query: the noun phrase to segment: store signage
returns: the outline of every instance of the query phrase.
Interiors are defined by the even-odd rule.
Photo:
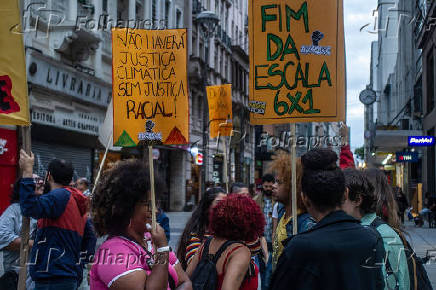
[[[28,81],[36,86],[40,86],[53,91],[59,92],[66,95],[70,95],[81,100],[105,107],[109,104],[112,96],[112,91],[110,85],[105,83],[90,75],[84,74],[64,65],[54,62],[50,62],[36,57],[33,54],[29,64]]]
[[[409,162],[411,163],[415,163],[419,161],[418,153],[416,152],[397,152],[396,155],[396,162],[403,163]]]
[[[44,110],[39,108],[34,107],[31,111],[31,118],[32,122],[40,124],[54,126],[62,129],[76,131],[82,133],[98,136],[99,134],[99,127],[101,126],[104,115],[102,114],[98,117],[96,112],[90,113],[80,111],[75,108],[74,112]]]
[[[220,156],[215,156],[213,160],[213,174],[212,178],[215,184],[221,184],[223,180],[223,158]]]
[[[196,165],[203,165],[203,155],[202,153],[198,153],[196,157]]]
[[[408,145],[412,147],[417,147],[434,146],[435,144],[435,137],[433,136],[409,136],[408,139]]]

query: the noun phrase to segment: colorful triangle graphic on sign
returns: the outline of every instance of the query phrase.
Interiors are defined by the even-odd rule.
[[[125,130],[123,132],[118,139],[114,144],[114,146],[125,147],[134,147],[137,145]]]
[[[164,143],[165,144],[171,144],[175,145],[186,144],[188,143],[186,139],[178,128],[175,126],[172,130],[167,138]]]

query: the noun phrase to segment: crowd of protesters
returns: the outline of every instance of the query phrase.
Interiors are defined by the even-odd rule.
[[[256,193],[254,184],[233,183],[228,193],[223,188],[210,185],[203,194],[184,230],[176,251],[167,245],[170,238],[169,219],[160,207],[153,213],[150,199],[151,186],[147,169],[140,161],[128,160],[118,162],[104,173],[91,195],[90,182],[85,177],[72,182],[74,170],[70,162],[56,159],[50,162],[45,179],[33,174],[34,156],[20,151],[20,164],[23,174],[14,187],[11,204],[0,218],[0,248],[3,253],[3,266],[5,274],[0,278],[0,289],[15,289],[18,278],[21,222],[22,216],[31,217],[30,253],[29,257],[27,289],[51,289],[76,290],[82,284],[89,284],[91,289],[254,289],[431,289],[422,263],[405,240],[402,222],[408,203],[401,190],[390,185],[383,171],[378,169],[356,170],[350,160],[343,162],[331,149],[317,148],[296,159],[297,221],[293,220],[291,187],[291,158],[286,152],[277,152],[271,164],[270,173],[263,176],[261,192]],[[96,246],[97,236],[106,238],[101,245]],[[156,227],[151,226],[153,214],[158,218]],[[293,234],[294,221],[297,228],[297,235]],[[432,211],[434,204],[427,200]]]

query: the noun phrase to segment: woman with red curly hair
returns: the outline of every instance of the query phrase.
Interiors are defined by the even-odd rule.
[[[215,265],[218,276],[218,281],[217,290],[226,289],[235,289],[254,290],[258,288],[258,269],[252,261],[250,250],[243,241],[252,241],[257,239],[263,234],[265,223],[264,216],[259,207],[248,195],[230,194],[216,205],[212,209],[210,213],[210,231],[213,236],[205,241],[193,259],[187,270],[188,276],[192,276],[203,255],[214,255],[218,252],[221,252]]]

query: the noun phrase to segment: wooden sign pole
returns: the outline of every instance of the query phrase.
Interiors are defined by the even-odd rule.
[[[291,185],[292,195],[291,202],[293,226],[293,235],[296,235],[298,233],[297,216],[297,200],[296,167],[296,126],[295,122],[290,124],[291,138]]]
[[[108,151],[109,147],[113,137],[113,134],[111,134],[108,139],[108,140],[104,155],[100,164],[99,170],[95,180],[93,188],[91,194],[91,199],[93,195],[99,181],[101,174],[101,172],[104,166]]]
[[[17,290],[26,290],[27,268],[27,263],[29,252],[29,242],[30,222],[30,218],[22,216],[22,223],[20,237],[21,241],[20,246],[20,267],[18,285]],[[27,154],[30,156],[31,150],[31,132],[30,126],[24,127],[20,127],[19,126],[22,140],[22,145]]]
[[[149,162],[150,180],[151,194],[152,214],[152,225],[153,229],[156,229],[157,222],[156,221],[156,208],[155,191],[154,178],[153,149],[152,145],[149,145],[148,148]]]

